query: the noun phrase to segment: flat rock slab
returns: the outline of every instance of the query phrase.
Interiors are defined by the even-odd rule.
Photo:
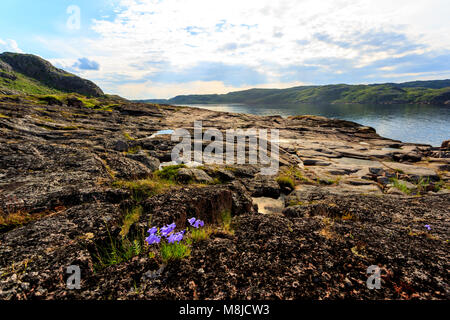
[[[433,169],[417,165],[413,165],[394,162],[383,162],[386,168],[387,167],[404,173],[408,175],[411,175],[416,176],[422,178],[434,180],[439,180],[439,176],[437,174]]]
[[[342,181],[343,183],[348,184],[354,186],[360,186],[377,185],[374,182],[362,179],[353,179],[349,180],[346,180]]]

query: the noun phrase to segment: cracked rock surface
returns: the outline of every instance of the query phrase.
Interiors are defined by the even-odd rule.
[[[448,280],[449,261],[450,155],[449,145],[444,143],[441,148],[395,141],[381,137],[372,129],[352,122],[313,116],[302,116],[286,118],[224,113],[200,109],[124,102],[110,110],[61,105],[35,105],[24,102],[2,101],[0,109],[0,299],[367,299],[448,299],[450,295]],[[277,176],[261,176],[259,165],[207,165],[179,170],[177,179],[170,187],[142,198],[116,182],[151,180],[162,164],[170,162],[172,149],[177,144],[166,134],[157,134],[160,130],[194,129],[194,120],[202,120],[203,128],[216,128],[225,134],[225,130],[235,128],[275,128],[280,130],[280,170]],[[121,241],[126,218],[133,208],[140,208],[141,214],[129,227],[129,234],[137,234],[151,226],[175,222],[180,230],[192,216],[202,219],[213,230],[208,238],[193,243],[189,257],[164,264],[159,257],[144,250],[123,261],[97,268],[99,249],[112,241]],[[78,264],[82,273],[80,290],[67,290],[66,267]],[[367,267],[377,264],[381,269],[381,290],[369,290],[366,285]],[[256,205],[272,201],[278,204],[269,213]],[[224,213],[231,215],[227,229],[221,225]],[[293,182],[291,186],[283,185],[278,176],[287,177]]]

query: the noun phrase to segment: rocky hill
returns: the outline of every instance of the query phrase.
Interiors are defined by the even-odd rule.
[[[7,94],[35,94],[70,93],[78,93],[83,95],[96,97],[104,95],[103,91],[91,81],[82,78],[55,67],[49,62],[37,56],[29,54],[9,53],[7,52],[0,54],[0,93]]]
[[[241,91],[231,92],[227,94],[193,95],[185,95],[179,96],[166,100],[142,100],[139,102],[147,102],[173,104],[179,105],[188,104],[231,103],[241,103],[251,105],[282,105],[307,103],[332,104],[338,103],[347,104],[359,103],[388,104],[423,104],[450,105],[450,80],[436,80],[434,81],[417,81],[397,84],[393,83],[366,85],[348,85],[344,84],[320,86],[303,86],[284,89],[253,89]]]

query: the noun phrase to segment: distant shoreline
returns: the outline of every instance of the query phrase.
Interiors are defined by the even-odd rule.
[[[400,104],[448,105],[450,105],[450,80],[434,80],[430,81],[419,81],[400,83],[393,83],[362,85],[348,85],[344,84],[317,86],[303,86],[284,89],[252,89],[232,92],[225,94],[187,95],[182,95],[169,99],[143,99],[133,100],[133,102],[175,104],[207,104],[230,103],[241,103],[249,105],[297,104],[366,104],[370,103],[377,104],[387,104],[391,105]]]

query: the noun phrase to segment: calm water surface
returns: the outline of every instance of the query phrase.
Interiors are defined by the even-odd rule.
[[[353,121],[363,125],[370,126],[376,129],[381,136],[405,142],[409,142],[429,144],[435,146],[440,146],[442,141],[450,139],[450,106],[408,105],[375,105],[371,104],[353,105],[309,105],[307,104],[299,105],[252,106],[240,104],[208,104],[206,105],[190,105],[190,106],[203,108],[218,111],[253,114],[258,115],[280,115],[284,117],[295,115],[316,115]]]

